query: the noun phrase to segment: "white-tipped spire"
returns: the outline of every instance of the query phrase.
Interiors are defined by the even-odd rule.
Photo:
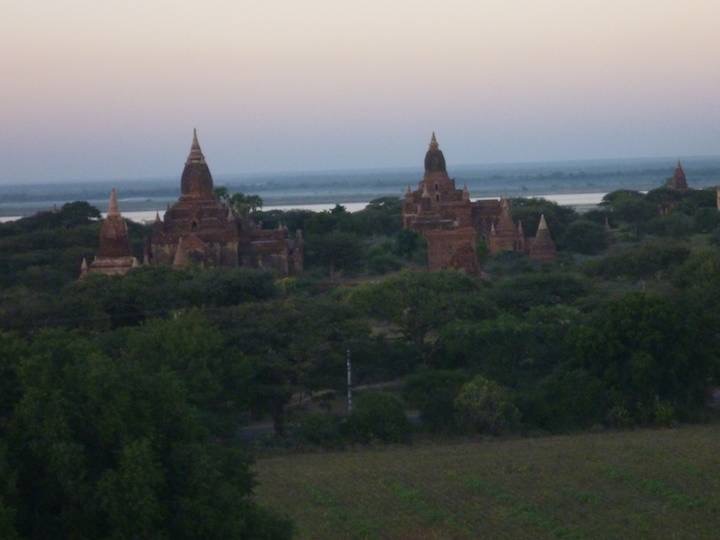
[[[430,198],[430,195],[427,189],[427,186],[424,182],[423,184],[423,188],[422,197],[425,198]]]
[[[548,230],[548,226],[543,213],[541,216],[540,221],[538,226],[538,230]]]
[[[108,216],[116,216],[120,215],[117,198],[116,188],[112,188],[109,200],[108,209],[108,213],[107,211]]]

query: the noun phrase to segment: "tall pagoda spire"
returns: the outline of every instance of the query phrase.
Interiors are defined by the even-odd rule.
[[[107,216],[118,216],[120,215],[117,197],[117,193],[115,188],[112,188],[109,199],[108,209]]]
[[[193,127],[193,137],[189,154],[187,159],[187,163],[204,163],[205,159],[200,146],[197,135],[197,129]]]
[[[674,171],[673,177],[669,180],[668,185],[669,188],[679,190],[687,190],[688,188],[687,180],[685,172],[679,159],[677,165]]]
[[[439,149],[439,145],[434,131],[433,130],[428,150],[425,157],[425,173],[439,172],[447,176],[446,164],[443,152]]]

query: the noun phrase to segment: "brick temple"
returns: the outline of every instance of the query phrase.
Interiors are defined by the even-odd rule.
[[[431,271],[445,269],[459,269],[474,274],[479,272],[477,257],[477,240],[483,238],[492,254],[504,251],[526,252],[534,260],[549,261],[556,257],[556,249],[543,215],[535,238],[526,238],[521,223],[515,224],[512,218],[510,201],[506,199],[472,201],[466,184],[461,190],[447,172],[445,157],[433,132],[425,158],[425,172],[415,191],[408,186],[403,202],[402,215],[404,228],[416,231],[426,239],[428,246],[428,266]]]
[[[211,173],[194,130],[191,147],[181,177],[181,194],[177,202],[169,206],[162,219],[158,213],[144,250],[143,265],[157,265],[179,267],[243,267],[267,269],[282,275],[296,274],[303,271],[304,240],[300,230],[291,238],[286,226],[271,230],[263,229],[250,218],[239,216],[216,196]],[[121,275],[140,265],[131,253],[126,224],[119,212],[116,191],[112,190],[108,215],[101,225],[99,254],[89,266],[84,259],[81,268],[81,277],[89,273],[103,273],[109,275]]]
[[[212,177],[194,129],[191,147],[181,177],[181,194],[179,200],[168,209],[162,219],[157,215],[147,249],[147,258],[150,264],[180,266],[196,265],[206,267],[218,266],[262,268],[275,271],[283,275],[299,273],[303,268],[303,240],[301,231],[297,231],[295,238],[290,238],[287,229],[283,227],[273,230],[261,229],[252,219],[239,217],[215,195]]]
[[[117,199],[117,193],[114,187],[111,191],[106,218],[102,221],[99,236],[99,246],[98,253],[89,265],[84,257],[81,264],[80,279],[90,274],[123,275],[132,269],[139,266],[139,262],[132,254],[129,240],[127,224],[120,212]]]

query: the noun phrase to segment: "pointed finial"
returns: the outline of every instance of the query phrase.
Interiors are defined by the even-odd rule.
[[[111,191],[108,208],[108,213],[107,211],[108,216],[116,216],[120,214],[118,205],[116,189],[114,187]]]
[[[85,273],[88,269],[88,265],[85,257],[83,257],[81,264],[81,272]]]
[[[133,257],[132,268],[136,268],[140,267],[140,264],[137,258],[135,257]]]
[[[491,222],[491,234],[496,234],[496,231],[494,222]]]
[[[430,147],[431,149],[435,150],[439,148],[439,145],[436,136],[435,132],[433,130],[431,138]]]
[[[540,221],[538,227],[538,231],[543,230],[547,230],[548,228],[548,226],[543,213],[541,216]]]
[[[156,211],[155,222],[156,223],[160,223],[161,221],[159,214],[159,211]]]
[[[520,221],[519,219],[517,227],[518,235],[522,236],[520,237],[524,236],[524,231],[522,223],[521,219]]]
[[[423,184],[423,188],[422,197],[425,198],[429,198],[430,196],[430,195],[427,189],[427,186],[424,182]]]
[[[200,147],[197,135],[197,129],[193,127],[193,138],[189,155],[188,154],[187,162],[204,162],[204,156]]]

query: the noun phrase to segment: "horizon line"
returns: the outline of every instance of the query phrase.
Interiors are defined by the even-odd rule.
[[[715,159],[720,160],[720,154],[715,155],[705,154],[696,154],[681,156],[651,156],[617,157],[558,159],[510,161],[478,162],[472,163],[466,162],[453,165],[449,169],[457,168],[461,169],[473,167],[511,166],[522,166],[603,162],[626,162],[650,160],[664,160],[677,161],[705,159]],[[345,173],[407,171],[416,170],[422,173],[422,166],[398,165],[394,166],[314,169],[282,169],[267,171],[251,171],[242,173],[232,172],[213,173],[213,179],[234,176],[262,177],[278,175],[282,176],[299,175],[328,175]],[[134,183],[152,180],[156,181],[177,180],[180,174],[168,175],[142,176],[123,179],[105,176],[96,178],[74,179],[62,179],[34,181],[7,181],[0,179],[0,186],[10,187],[54,185],[62,183],[73,184],[96,183],[106,183],[122,181]]]

